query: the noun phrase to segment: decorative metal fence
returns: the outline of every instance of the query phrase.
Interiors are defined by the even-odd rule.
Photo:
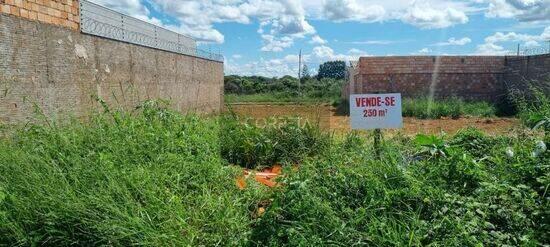
[[[80,0],[80,24],[81,32],[120,41],[187,55],[199,57],[211,60],[223,62],[224,58],[221,54],[217,54],[197,49],[196,41],[192,38],[163,28],[132,17],[125,15],[104,7],[85,0]]]
[[[511,51],[507,53],[507,55],[512,56],[518,55],[523,56],[528,56],[539,55],[550,54],[550,47],[534,47],[536,48],[521,49],[518,51]]]
[[[528,56],[535,55],[550,54],[550,48],[544,47],[538,47],[536,48],[524,49],[521,53],[521,55]]]

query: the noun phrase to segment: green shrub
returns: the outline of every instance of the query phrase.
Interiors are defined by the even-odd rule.
[[[409,98],[403,100],[402,106],[403,112],[403,116],[408,117],[416,117],[422,119],[438,119],[444,117],[449,117],[455,119],[465,115],[487,117],[494,116],[496,112],[495,107],[486,102],[470,102],[455,98],[447,99],[444,100],[438,99],[431,101],[426,98],[415,98],[413,99]]]
[[[550,132],[550,98],[537,88],[531,87],[531,97],[529,98],[518,96],[516,101],[520,110],[520,118],[527,127],[534,128],[540,128],[546,132]]]
[[[382,159],[374,161],[372,152],[365,148],[370,144],[360,140],[356,134],[351,134],[331,147],[330,152],[318,159],[305,161],[299,169],[281,180],[286,185],[278,189],[266,214],[255,223],[251,242],[255,245],[272,246],[321,245],[345,245],[406,246],[415,245],[448,246],[511,245],[534,246],[548,242],[548,223],[544,221],[549,215],[547,195],[538,188],[548,188],[542,184],[524,184],[528,180],[548,181],[548,167],[545,163],[549,157],[548,153],[535,158],[528,156],[533,147],[531,138],[497,138],[487,137],[473,129],[468,129],[449,139],[430,137],[417,139],[423,147],[434,147],[445,151],[447,156],[402,158],[411,148],[410,140],[394,139],[386,141]],[[515,173],[507,169],[515,164],[515,158],[509,158],[503,148],[512,143],[516,143],[516,159],[538,164],[538,168],[526,164],[525,170],[539,169],[545,172]],[[413,151],[420,152],[423,148],[411,146]],[[487,151],[484,156],[476,148]]]
[[[290,76],[286,76],[279,78],[270,78],[254,76],[249,77],[232,75],[225,77],[225,101],[230,103],[239,102],[310,102],[315,103],[317,102],[328,103],[339,100],[340,96],[343,80],[337,80],[328,78],[324,78],[319,80],[314,78],[304,79],[299,83],[298,79]]]
[[[221,153],[223,158],[230,163],[250,168],[271,166],[277,163],[300,163],[304,158],[320,154],[327,149],[329,142],[329,136],[321,132],[319,128],[308,123],[301,125],[300,120],[290,118],[277,121],[274,119],[268,120],[268,125],[260,127],[248,121],[239,119],[232,116],[227,116],[222,118],[221,137]]]

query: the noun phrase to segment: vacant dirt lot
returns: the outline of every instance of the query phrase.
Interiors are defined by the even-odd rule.
[[[266,104],[234,104],[229,107],[238,115],[253,118],[259,124],[265,123],[265,119],[272,117],[276,118],[295,117],[299,117],[309,122],[318,124],[321,128],[338,132],[345,132],[350,130],[349,123],[349,117],[337,114],[334,107],[327,105],[288,105]],[[454,134],[459,130],[468,127],[475,127],[491,135],[507,134],[512,129],[520,125],[519,120],[512,118],[492,118],[465,117],[458,119],[448,119],[424,120],[413,118],[404,118],[404,128],[400,130],[389,130],[390,133],[402,132],[408,135],[412,135],[420,133],[433,134],[443,132]]]

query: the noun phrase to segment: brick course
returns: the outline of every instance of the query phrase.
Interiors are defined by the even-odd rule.
[[[11,15],[31,20],[36,20],[45,23],[65,27],[74,30],[78,30],[80,21],[79,14],[79,0],[0,0],[0,13]]]
[[[531,85],[536,86],[547,94],[550,94],[550,72],[550,54],[545,54],[543,55],[526,56],[516,57],[507,57],[505,62],[506,64],[506,72],[503,81],[509,88],[517,89],[525,92],[530,90],[527,88]]]
[[[505,62],[503,56],[443,56],[439,57],[429,56],[391,56],[387,57],[363,57],[359,59],[357,71],[354,75],[355,85],[349,86],[355,93],[394,92],[402,93],[404,97],[415,97],[429,95],[432,90],[436,98],[455,97],[476,100],[485,100],[494,101],[502,94],[504,89],[500,79],[504,71]],[[349,93],[344,93],[344,97],[348,97]]]

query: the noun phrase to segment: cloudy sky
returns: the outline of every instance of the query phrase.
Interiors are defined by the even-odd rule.
[[[550,0],[327,0],[116,0],[91,0],[97,3],[193,37],[200,41],[200,48],[222,53],[225,57],[225,74],[277,76],[297,75],[298,55],[301,48],[306,63],[314,73],[320,62],[330,60],[353,60],[361,56],[413,55],[435,55],[439,54],[458,55],[500,55],[514,53],[519,42],[522,48],[550,48]]]

